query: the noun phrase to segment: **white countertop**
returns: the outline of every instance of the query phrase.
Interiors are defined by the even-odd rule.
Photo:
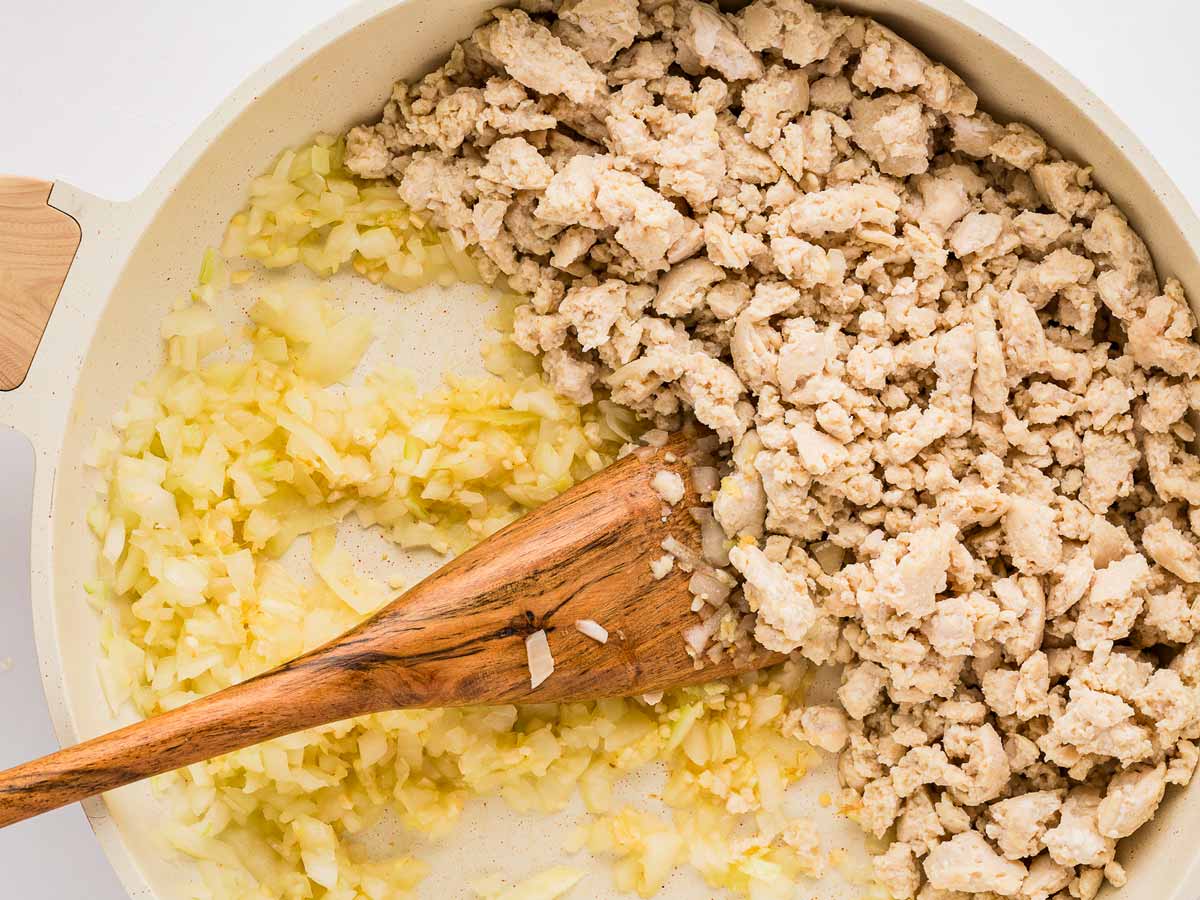
[[[7,40],[0,66],[0,172],[58,178],[105,197],[121,200],[136,195],[201,121],[244,78],[309,29],[350,4],[348,0],[208,0],[204,3],[154,2],[150,0],[46,0],[18,5],[11,0],[3,16]],[[1194,46],[1200,10],[1191,0],[976,0],[975,4],[1043,48],[1105,100],[1144,141],[1196,207],[1200,208],[1200,166],[1194,162],[1200,134],[1195,95],[1200,86],[1200,56]],[[45,708],[33,645],[28,589],[28,527],[32,456],[27,441],[0,426],[0,572],[6,587],[0,599],[0,768],[56,748]],[[33,900],[123,900],[126,896],[104,859],[78,806],[0,832],[0,896]]]

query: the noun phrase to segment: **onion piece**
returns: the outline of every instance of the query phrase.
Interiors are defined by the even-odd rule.
[[[695,490],[702,495],[716,491],[720,484],[720,476],[717,468],[709,466],[699,466],[692,469],[692,477]]]
[[[591,619],[582,619],[575,622],[576,629],[582,634],[602,644],[606,643],[609,635],[607,629]]]
[[[711,605],[715,606],[724,602],[732,592],[734,585],[719,578],[715,572],[699,569],[692,576],[689,582],[689,590],[696,598],[702,598]]]
[[[105,534],[102,550],[102,556],[109,562],[115,564],[124,551],[126,538],[126,530],[124,521],[117,517],[109,526]]]
[[[821,541],[812,546],[810,553],[827,575],[832,575],[841,570],[845,555],[845,550],[829,541]]]
[[[531,680],[531,688],[536,688],[548,678],[554,672],[554,661],[548,643],[547,636],[545,630],[539,630],[527,636],[525,640],[527,659]]]
[[[701,549],[704,560],[716,568],[723,568],[729,565],[729,542],[723,528],[716,521],[711,509],[707,507],[695,507],[688,510],[692,518],[701,526]]]
[[[649,446],[658,447],[665,446],[669,439],[669,435],[665,430],[659,429],[652,429],[643,433],[641,437],[642,443]]]
[[[723,605],[703,621],[684,630],[683,637],[690,651],[696,656],[704,652],[711,639],[719,627],[722,617],[729,609],[728,605]]]
[[[700,564],[701,558],[695,551],[689,548],[673,536],[669,536],[661,542],[662,549],[675,558],[682,570],[690,573]]]

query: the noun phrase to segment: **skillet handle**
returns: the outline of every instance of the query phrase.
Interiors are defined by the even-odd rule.
[[[49,196],[54,183],[30,178],[0,175],[0,391],[16,389],[25,379],[81,240],[80,226],[73,217],[49,205]]]

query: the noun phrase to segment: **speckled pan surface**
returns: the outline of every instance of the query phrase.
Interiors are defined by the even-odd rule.
[[[25,432],[37,447],[32,573],[38,645],[50,704],[60,739],[67,744],[114,727],[96,677],[97,627],[80,588],[92,570],[94,546],[83,521],[93,487],[81,464],[82,450],[136,382],[159,364],[158,321],[175,296],[190,286],[202,248],[218,242],[226,220],[240,206],[250,179],[282,149],[321,131],[336,131],[374,115],[396,79],[423,74],[482,18],[493,0],[368,0],[304,38],[250,80],[210,118],[139,198],[127,204],[110,204],[59,183],[50,202],[79,219],[84,239],[29,376],[20,390],[0,395],[0,420]],[[849,0],[838,5],[849,11],[873,15],[960,74],[980,96],[981,105],[999,119],[1027,121],[1066,155],[1094,166],[1097,181],[1117,200],[1149,245],[1161,275],[1181,278],[1192,298],[1200,298],[1200,221],[1146,150],[1098,99],[1027,42],[960,0]],[[520,820],[491,803],[470,808],[458,838],[427,853],[435,869],[421,895],[435,899],[462,895],[461,878],[494,864],[520,875],[556,859],[563,820]],[[452,291],[428,292],[401,307],[366,286],[347,280],[344,289],[388,318],[390,341],[378,350],[434,378],[443,367],[473,367],[482,306]],[[147,788],[135,787],[87,805],[96,832],[132,897],[172,900],[189,896],[189,863],[163,849],[156,826],[161,815]],[[1194,900],[1200,890],[1200,796],[1195,788],[1170,796],[1156,820],[1125,847],[1131,878],[1122,894],[1147,900]],[[807,808],[833,776],[818,772],[795,802]],[[663,897],[709,896],[695,882],[671,882]],[[859,842],[853,831],[825,819],[839,830],[827,843],[851,846]],[[833,879],[815,891],[821,898],[851,893]],[[594,891],[611,882],[603,875],[588,882]],[[414,569],[429,565],[429,560],[411,559]]]

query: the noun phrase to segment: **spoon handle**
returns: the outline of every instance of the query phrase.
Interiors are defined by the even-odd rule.
[[[339,694],[353,701],[353,695],[345,691],[345,673],[334,670],[322,672],[285,668],[232,687],[176,709],[34,760],[0,773],[0,828],[115,788],[317,724],[339,718],[333,704]],[[323,694],[332,702],[317,704],[303,702],[303,698]]]

